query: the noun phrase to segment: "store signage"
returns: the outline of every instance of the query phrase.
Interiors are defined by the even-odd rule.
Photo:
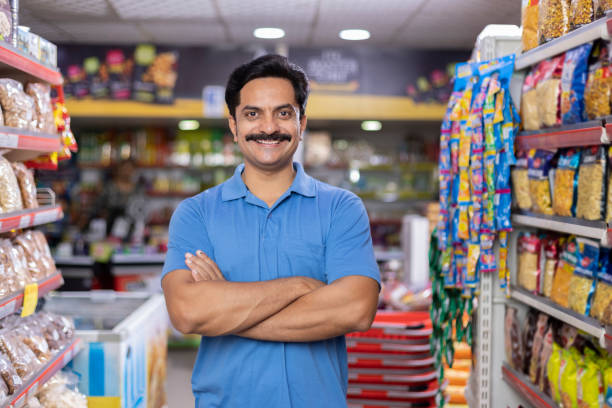
[[[202,91],[203,107],[203,116],[209,118],[224,118],[225,98],[225,87],[216,85],[210,85],[204,87]]]

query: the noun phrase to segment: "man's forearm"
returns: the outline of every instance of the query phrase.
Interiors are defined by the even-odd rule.
[[[167,275],[162,282],[169,313],[173,323],[180,331],[200,334],[208,336],[217,336],[237,333],[255,325],[280,311],[300,297],[314,289],[311,283],[299,277],[257,282],[194,281],[189,270],[176,270]]]
[[[371,278],[350,276],[306,294],[290,304],[285,308],[254,326],[236,334],[240,336],[259,340],[297,342],[317,341],[343,335],[351,331],[368,330],[375,315],[378,298],[378,283]]]

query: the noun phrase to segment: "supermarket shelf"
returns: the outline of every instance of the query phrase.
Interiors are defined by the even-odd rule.
[[[612,28],[612,13],[608,13],[606,16],[578,29],[524,53],[516,58],[515,63],[516,70],[524,69],[541,61],[559,54],[585,43],[601,38],[608,39]]]
[[[112,256],[112,263],[115,264],[163,264],[165,260],[166,254],[116,254]]]
[[[0,299],[0,318],[3,318],[18,311],[23,304],[24,291],[22,290],[18,292],[2,299]],[[53,275],[40,281],[38,285],[38,295],[40,299],[51,291],[60,287],[64,282],[61,273],[59,271]]]
[[[62,207],[58,205],[49,205],[47,206],[42,206],[36,209],[21,210],[16,212],[0,214],[0,233],[8,232],[12,230],[31,227],[57,221],[63,219],[63,214]]]
[[[152,264],[156,265],[164,263],[166,254],[116,254],[111,257],[111,263],[115,265]],[[70,266],[91,266],[94,264],[94,260],[89,256],[73,256],[71,257],[56,257],[54,258],[57,265]]]
[[[4,126],[0,126],[0,148],[13,149],[6,153],[5,157],[12,161],[21,161],[34,158],[44,153],[48,153],[58,151],[60,147],[60,137],[56,134],[50,134],[28,130],[9,127]]]
[[[513,225],[519,225],[543,229],[563,233],[572,234],[580,236],[599,240],[605,244],[609,241],[608,236],[609,232],[607,224],[603,221],[590,221],[567,217],[553,216],[543,215],[526,212],[521,212],[512,214],[512,221]]]
[[[612,338],[604,325],[597,320],[558,305],[549,299],[539,296],[517,287],[512,287],[511,294],[511,298],[522,303],[558,319],[598,339],[602,347],[612,344]]]
[[[172,164],[155,164],[153,165],[136,165],[135,168],[140,171],[153,170],[178,170],[198,172],[203,171],[226,170],[235,169],[237,165],[228,165],[206,166],[187,166]],[[110,170],[116,163],[109,165],[98,163],[84,163],[82,162],[78,164],[79,169],[98,170]]]
[[[402,251],[396,250],[387,251],[375,250],[375,257],[377,261],[384,262],[394,260],[403,260],[404,258],[404,254]]]
[[[47,82],[53,85],[61,85],[63,82],[63,78],[60,72],[55,68],[45,65],[12,46],[7,43],[2,42],[0,46],[0,75],[29,80],[35,80]]]
[[[514,370],[506,362],[502,367],[502,379],[506,382],[516,391],[520,394],[530,403],[537,408],[558,408],[558,406],[551,398],[544,394],[534,385],[528,380],[526,376]]]
[[[165,192],[149,191],[146,193],[148,197],[153,198],[188,198],[193,196],[199,193],[199,191],[195,192]]]
[[[566,125],[558,127],[533,131],[522,131],[517,137],[517,147],[522,150],[533,149],[552,149],[577,146],[583,146],[605,144],[609,143],[611,132],[606,125],[605,129],[601,120],[595,120],[572,125]]]
[[[447,106],[439,103],[418,103],[408,97],[356,94],[344,95],[330,94],[323,92],[312,92],[309,97],[306,114],[310,120],[361,120],[365,117],[381,120],[414,121],[439,121],[443,119]],[[227,109],[223,118],[205,118],[203,114],[204,110],[204,105],[201,99],[176,98],[173,105],[163,105],[130,101],[122,101],[83,99],[70,99],[66,101],[68,110],[72,118],[80,121],[104,118],[127,119],[143,118],[173,120],[187,118],[198,119],[215,120],[226,127]]]
[[[35,395],[42,385],[43,385],[52,377],[70,362],[82,348],[82,340],[76,337],[71,343],[55,355],[34,378],[30,380],[21,388],[14,393],[7,407],[16,408],[23,407],[26,403],[27,399]]]

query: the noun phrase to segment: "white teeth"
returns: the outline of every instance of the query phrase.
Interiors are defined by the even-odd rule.
[[[268,141],[258,140],[257,143],[269,145],[273,145],[278,144],[281,142],[279,141]]]

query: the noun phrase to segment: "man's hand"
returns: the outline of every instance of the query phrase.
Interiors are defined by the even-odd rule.
[[[195,255],[188,253],[185,254],[186,259],[186,263],[190,271],[195,282],[215,280],[226,280],[222,273],[214,261],[207,256],[202,250],[197,250]],[[299,277],[310,292],[326,285],[324,282],[308,277]]]
[[[226,280],[222,273],[214,261],[209,258],[202,250],[197,250],[195,255],[188,253],[185,254],[185,261],[191,272],[193,278],[195,282],[210,280],[220,280],[224,281]]]

